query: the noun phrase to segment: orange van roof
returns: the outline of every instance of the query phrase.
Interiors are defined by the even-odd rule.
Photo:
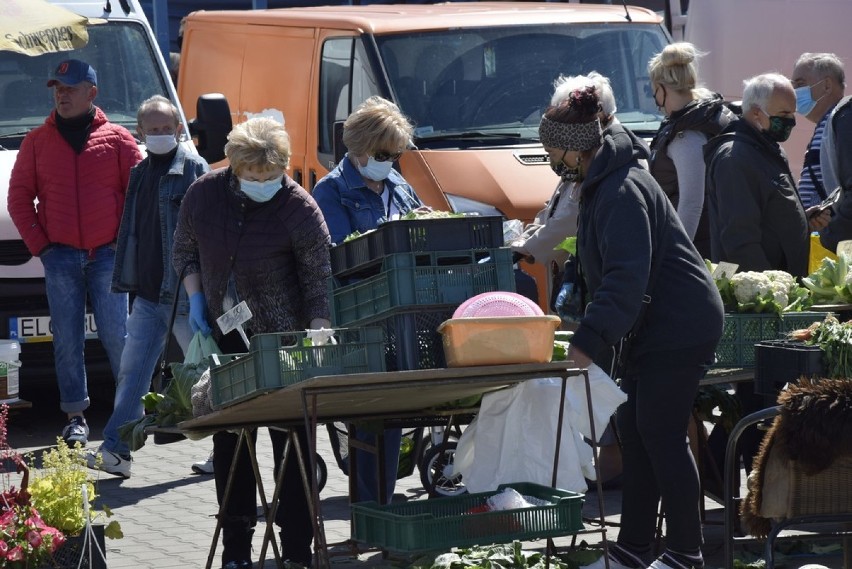
[[[354,5],[305,7],[258,10],[218,11],[198,11],[189,16],[190,20],[212,22],[237,23],[260,25],[280,25],[285,22],[292,26],[314,27],[318,25],[329,28],[349,29],[378,34],[402,31],[444,29],[459,27],[494,26],[513,24],[544,24],[561,22],[582,23],[625,23],[625,6],[618,5],[512,2],[462,2],[441,4]],[[630,6],[628,11],[633,22],[658,23],[662,18],[648,9]]]

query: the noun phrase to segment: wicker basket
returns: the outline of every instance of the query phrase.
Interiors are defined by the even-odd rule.
[[[852,456],[842,456],[836,460],[834,464],[820,473],[812,476],[802,473],[796,463],[792,462],[788,467],[791,479],[791,486],[788,498],[788,507],[787,518],[814,515],[852,513]]]

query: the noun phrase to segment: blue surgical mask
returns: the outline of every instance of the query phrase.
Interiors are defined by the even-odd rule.
[[[273,179],[265,181],[255,181],[238,178],[240,183],[240,190],[244,193],[253,201],[262,203],[270,200],[282,187],[283,174]]]
[[[377,181],[385,180],[389,175],[392,169],[393,163],[389,160],[380,162],[369,156],[366,166],[362,166],[358,165],[358,169],[362,177],[372,180]]]
[[[813,85],[800,87],[795,89],[797,102],[796,103],[796,109],[799,114],[805,116],[811,112],[816,105],[819,99],[814,100],[811,94],[812,88],[825,80],[819,81]]]

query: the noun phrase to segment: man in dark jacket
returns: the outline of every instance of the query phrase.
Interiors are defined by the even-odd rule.
[[[796,97],[791,83],[787,78],[775,73],[757,76],[745,82],[742,120],[734,121],[719,135],[708,142],[704,150],[706,166],[706,187],[711,238],[711,261],[736,263],[744,271],[783,270],[799,277],[807,275],[809,252],[809,225],[784,153],[779,143],[786,141],[795,123]]]
[[[143,102],[137,113],[137,134],[146,144],[148,157],[132,169],[117,242],[111,289],[117,292],[134,293],[132,309],[127,320],[127,336],[118,373],[113,413],[104,429],[104,441],[97,452],[88,453],[88,466],[129,479],[132,465],[128,443],[120,438],[118,430],[123,424],[140,419],[143,413],[141,398],[149,389],[157,361],[165,347],[179,278],[171,265],[171,250],[180,204],[189,186],[210,169],[204,159],[179,144],[182,126],[178,109],[165,97],[157,95]],[[192,335],[187,320],[187,299],[182,289],[179,293],[180,304],[171,330],[184,352],[188,346]]]
[[[836,105],[827,122],[823,143],[825,155],[821,154],[821,160],[824,183],[832,187],[842,187],[840,203],[836,206],[834,215],[826,228],[820,232],[820,239],[823,246],[835,252],[839,241],[852,239],[852,96],[847,96]]]
[[[745,82],[741,120],[734,121],[719,135],[710,140],[704,148],[706,170],[706,188],[711,234],[711,261],[736,263],[740,271],[783,270],[799,278],[808,274],[809,246],[809,223],[780,143],[786,141],[795,125],[796,96],[790,81],[782,75],[773,73],[753,77]],[[755,395],[752,383],[738,383],[736,391],[744,415],[764,407],[763,396]],[[761,439],[761,433],[752,426],[740,438],[740,447],[747,472],[751,470],[751,464]],[[716,426],[711,434],[709,442],[716,464],[723,464],[728,433]]]

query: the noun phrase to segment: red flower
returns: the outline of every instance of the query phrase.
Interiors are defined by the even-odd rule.
[[[0,557],[5,557],[9,549],[9,547],[6,541],[0,540]]]
[[[22,560],[24,556],[22,546],[15,546],[7,552],[6,557],[7,561],[18,561]]]
[[[43,541],[42,535],[38,531],[34,530],[31,530],[26,533],[26,539],[29,544],[33,549],[37,549],[42,545]]]

